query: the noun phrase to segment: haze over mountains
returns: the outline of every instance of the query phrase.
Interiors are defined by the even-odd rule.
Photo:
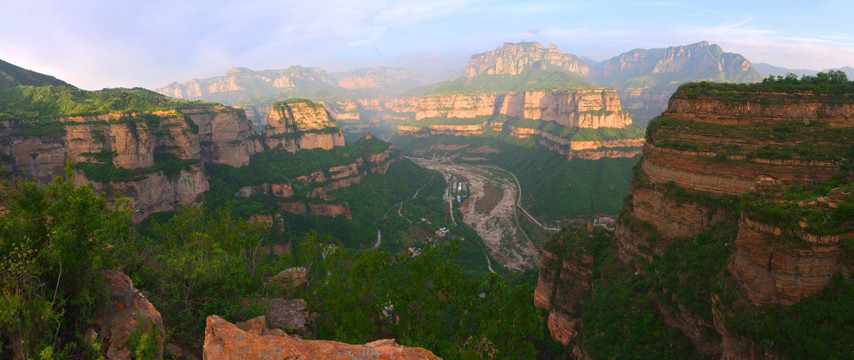
[[[510,43],[472,56],[458,78],[436,82],[405,68],[371,68],[332,73],[322,68],[294,66],[279,70],[230,69],[224,76],[172,84],[154,91],[138,88],[85,91],[52,77],[0,61],[0,310],[12,316],[0,316],[0,358],[26,358],[62,349],[65,357],[149,358],[201,356],[206,359],[327,356],[356,351],[382,358],[387,350],[403,358],[596,358],[846,358],[854,344],[839,337],[854,330],[854,86],[843,69],[813,76],[763,78],[762,72],[789,72],[769,65],[755,66],[746,58],[705,42],[664,48],[638,49],[598,62],[534,42]],[[364,347],[301,338],[367,343]]]
[[[519,75],[530,71],[538,73],[528,83],[539,82],[548,74],[563,73],[571,76],[548,81],[553,86],[575,87],[600,86],[615,88],[635,121],[643,124],[665,108],[667,98],[682,82],[703,80],[733,82],[756,82],[763,78],[742,55],[725,52],[718,46],[704,41],[694,44],[655,49],[635,49],[602,62],[595,62],[570,53],[565,53],[553,45],[546,47],[538,43],[506,43],[495,50],[473,55],[463,71],[464,76],[451,82],[442,82],[427,86],[430,82],[426,78],[408,70],[383,68],[363,69],[345,73],[330,74],[323,69],[294,66],[281,70],[254,71],[241,68],[230,69],[224,76],[172,84],[158,89],[160,93],[178,98],[211,100],[236,105],[263,103],[265,98],[280,96],[294,96],[314,98],[318,100],[363,98],[381,96],[415,96],[456,87],[466,92],[487,92],[525,90],[521,84],[502,83],[494,78],[484,78],[493,75]]]

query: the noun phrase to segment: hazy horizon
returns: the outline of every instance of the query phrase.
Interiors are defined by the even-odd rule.
[[[332,73],[379,66],[408,68],[432,76],[462,69],[471,55],[495,49],[506,42],[535,41],[547,46],[554,43],[564,52],[602,61],[635,48],[659,48],[707,41],[721,46],[725,51],[741,54],[752,62],[792,68],[817,70],[854,66],[854,31],[846,18],[854,9],[854,4],[837,0],[819,1],[807,8],[789,1],[761,2],[722,1],[700,5],[684,1],[541,1],[534,2],[438,1],[427,3],[412,1],[344,1],[280,2],[264,0],[233,3],[224,1],[177,3],[166,1],[132,2],[94,0],[79,4],[13,0],[0,3],[0,28],[6,34],[15,34],[0,39],[0,59],[22,67],[51,75],[86,89],[139,86],[154,89],[171,83],[223,75],[233,66],[257,70],[286,68],[295,65],[324,68]]]

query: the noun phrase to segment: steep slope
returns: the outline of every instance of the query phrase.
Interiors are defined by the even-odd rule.
[[[0,60],[0,90],[20,85],[29,86],[62,86],[73,87],[73,86],[52,76],[46,75],[28,70],[22,68],[7,62]]]
[[[698,83],[682,85],[670,100],[668,110],[650,123],[642,161],[637,168],[614,235],[588,235],[565,229],[547,248],[536,296],[538,306],[550,310],[549,326],[554,337],[572,348],[573,353],[599,358],[616,356],[638,342],[656,347],[660,344],[678,344],[698,356],[731,359],[845,357],[852,349],[833,335],[850,331],[851,314],[845,314],[854,299],[854,256],[854,167],[854,149],[849,140],[854,134],[854,84],[838,73],[796,80],[770,81],[749,85]],[[617,329],[612,325],[613,309],[630,307]],[[597,334],[611,334],[613,343],[608,349]],[[653,339],[642,337],[651,330],[663,335]],[[667,358],[667,348],[649,349]],[[614,284],[632,289],[618,291]]]

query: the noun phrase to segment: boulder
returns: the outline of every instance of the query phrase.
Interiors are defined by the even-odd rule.
[[[352,345],[333,341],[319,340],[298,340],[280,331],[267,329],[265,317],[259,317],[238,325],[230,323],[215,315],[207,317],[203,353],[203,359],[210,360],[243,359],[249,360],[258,359],[364,359],[400,360],[413,359],[440,359],[431,352],[422,348],[416,348],[401,346],[392,339],[379,340],[363,345]]]
[[[161,314],[145,297],[143,293],[133,287],[131,279],[125,274],[117,270],[108,270],[103,273],[108,278],[109,294],[109,300],[107,304],[95,310],[92,322],[96,335],[92,336],[94,341],[101,341],[105,343],[107,351],[106,356],[110,360],[125,359],[132,359],[132,351],[129,347],[128,341],[134,333],[139,334],[143,332],[154,335],[155,353],[157,358],[162,358],[164,345],[165,335]]]

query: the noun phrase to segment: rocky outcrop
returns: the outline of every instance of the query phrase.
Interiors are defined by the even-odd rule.
[[[848,283],[854,274],[854,261],[850,258],[854,224],[848,215],[854,198],[849,190],[854,178],[850,166],[854,125],[850,94],[774,93],[738,86],[687,84],[672,96],[668,110],[650,123],[640,165],[636,168],[630,191],[616,225],[613,254],[626,266],[630,275],[652,284],[645,295],[652,301],[651,313],[686,336],[699,356],[730,359],[751,358],[788,358],[781,347],[770,346],[767,337],[744,330],[744,321],[766,321],[775,310],[785,314],[789,306],[819,293],[803,306],[812,310],[830,294],[821,291],[840,281]],[[577,333],[584,330],[579,314],[590,291],[583,276],[589,262],[583,256],[591,245],[577,241],[567,249],[546,244],[534,304],[549,311],[547,323],[553,338],[571,346],[574,354],[583,354]],[[714,266],[693,269],[680,261],[698,262],[696,250],[713,260]],[[695,288],[700,297],[677,294],[699,281],[708,282],[708,288]],[[563,291],[561,280],[567,272],[573,276]],[[560,255],[560,249],[575,251],[575,256]]]
[[[283,102],[273,104],[263,133],[266,146],[273,150],[282,150],[293,152],[305,149],[312,149],[319,148],[328,150],[338,146],[344,146],[345,142],[343,134],[334,119],[322,104],[316,103],[306,100],[290,100]]]
[[[592,290],[591,280],[593,261],[592,255],[585,250],[574,248],[574,243],[592,237],[590,231],[605,231],[600,229],[564,228],[560,233],[556,234],[543,251],[543,255],[534,296],[534,306],[548,312],[546,320],[547,327],[553,338],[564,345],[569,345],[578,342],[573,342],[579,334],[581,321],[581,311],[586,300]],[[583,351],[580,346],[573,345],[573,354],[579,356]]]
[[[154,354],[157,358],[162,358],[165,336],[165,332],[160,313],[145,297],[140,291],[133,287],[133,283],[128,276],[118,270],[110,270],[103,272],[108,280],[110,302],[102,307],[95,310],[92,322],[93,327],[87,334],[87,341],[94,341],[103,342],[105,346],[107,359],[114,360],[123,359],[132,360],[132,351],[129,347],[128,340],[134,332],[145,332],[153,335],[157,348]]]
[[[130,198],[130,207],[135,210],[130,219],[135,223],[139,223],[152,213],[170,211],[181,205],[200,205],[203,194],[210,189],[209,178],[200,165],[192,165],[181,170],[175,175],[166,175],[161,172],[150,173],[138,180],[104,183],[91,181],[83,171],[75,171],[74,184],[80,186],[91,182],[95,189],[104,192],[116,191],[123,196]]]
[[[416,120],[435,117],[468,119],[480,116],[504,115],[514,117],[555,122],[561,126],[584,128],[598,128],[602,127],[621,128],[631,124],[631,118],[621,107],[616,91],[607,89],[584,89],[580,90],[564,90],[536,91],[500,94],[476,94],[426,95],[420,99],[416,113]]]
[[[582,59],[572,54],[564,54],[554,45],[550,45],[547,49],[537,42],[521,43],[506,43],[493,51],[472,55],[465,69],[465,76],[471,78],[480,74],[496,74],[517,75],[529,69],[550,69],[555,67],[567,72],[585,76],[591,75],[591,67]]]
[[[853,238],[854,234],[845,234],[818,236],[799,231],[791,232],[743,217],[739,224],[738,236],[735,243],[737,249],[727,267],[746,295],[756,304],[765,304],[780,303],[786,305],[791,305],[807,296],[817,293],[830,283],[833,274],[839,272],[849,277],[854,271],[854,264],[845,260],[844,241]],[[794,242],[801,242],[800,247],[778,241],[769,241],[769,239],[779,239],[785,236],[795,238]]]
[[[208,177],[200,164],[209,162],[238,167],[249,165],[250,156],[262,150],[262,146],[242,111],[220,106],[201,107],[140,113],[110,113],[98,115],[63,117],[52,120],[52,130],[45,134],[35,134],[26,131],[28,124],[24,121],[7,121],[0,125],[0,164],[18,178],[35,177],[45,181],[62,172],[67,160],[94,166],[77,167],[75,184],[84,184],[91,181],[98,190],[111,194],[117,191],[123,196],[129,197],[135,210],[133,221],[140,221],[153,212],[168,211],[179,205],[196,204],[202,194],[209,189]],[[163,169],[180,162],[180,168]]]
[[[295,333],[304,336],[309,334],[312,319],[308,309],[306,301],[302,299],[266,298],[258,298],[256,299],[248,299],[244,301],[246,305],[259,306],[266,309],[265,316],[266,323],[269,327],[288,329],[291,333]]]
[[[321,340],[298,340],[277,329],[269,330],[263,317],[254,319],[242,324],[234,325],[214,315],[207,318],[203,351],[203,358],[209,360],[236,359],[382,359],[386,360],[397,359],[440,359],[428,351],[421,348],[404,347],[389,339],[379,340],[363,345],[351,345],[338,342]]]

